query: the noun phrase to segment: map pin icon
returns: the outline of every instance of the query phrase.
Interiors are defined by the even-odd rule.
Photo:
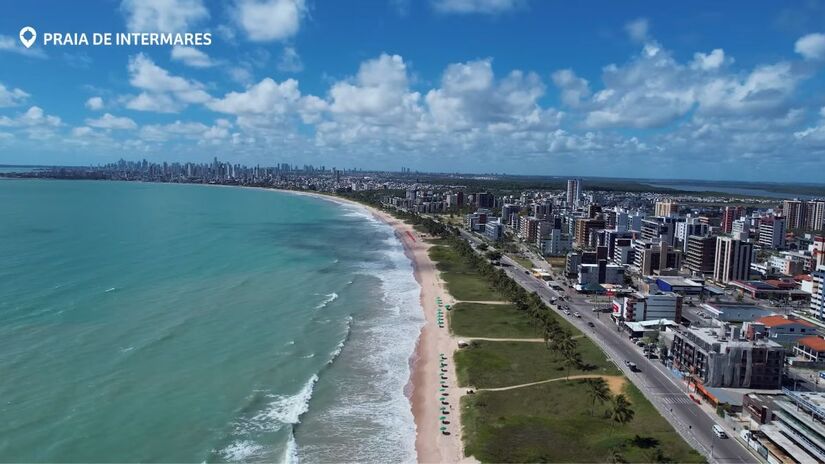
[[[37,35],[36,30],[30,26],[26,26],[21,29],[19,34],[19,38],[21,42],[26,48],[30,48],[34,43],[36,39]],[[29,38],[26,37],[27,33],[31,33]]]

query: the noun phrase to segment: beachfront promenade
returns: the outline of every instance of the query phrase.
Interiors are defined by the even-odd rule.
[[[756,458],[734,439],[719,440],[712,432],[712,426],[716,423],[709,414],[689,400],[685,386],[670,373],[667,368],[658,363],[650,363],[628,339],[620,334],[606,316],[600,318],[592,310],[593,306],[582,297],[574,293],[569,293],[569,305],[583,317],[566,319],[584,333],[610,356],[624,373],[691,446],[700,451],[710,462],[727,463],[757,462]],[[537,279],[516,261],[505,256],[502,261],[506,273],[525,289],[538,294],[558,315],[563,314],[549,301],[559,297],[559,293],[548,287],[545,282]],[[481,239],[463,230],[462,236],[477,245],[482,243]],[[634,362],[642,369],[638,372],[632,372],[623,364],[625,360]],[[593,328],[588,326],[589,321],[593,323]]]

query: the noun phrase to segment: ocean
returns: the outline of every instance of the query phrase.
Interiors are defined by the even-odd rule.
[[[193,462],[235,461],[322,462],[361,461],[414,462],[415,428],[407,396],[411,359],[423,320],[413,269],[392,229],[361,208],[306,196],[257,189],[146,183],[0,179],[0,461],[160,461]]]

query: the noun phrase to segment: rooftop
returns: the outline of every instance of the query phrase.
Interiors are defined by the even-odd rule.
[[[799,339],[797,343],[818,352],[825,352],[825,338],[817,336],[808,336]]]
[[[755,322],[761,323],[768,327],[777,327],[779,326],[796,324],[803,325],[807,327],[813,328],[817,327],[815,325],[805,320],[797,318],[781,316],[777,315],[773,315],[769,316],[766,316],[756,320]]]

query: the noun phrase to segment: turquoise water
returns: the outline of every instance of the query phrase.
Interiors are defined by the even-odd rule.
[[[408,461],[414,459],[414,425],[404,390],[409,379],[409,362],[423,319],[412,269],[391,229],[371,218],[364,210],[308,197],[262,190],[185,185],[71,181],[0,180],[0,460],[5,461],[336,461]]]

